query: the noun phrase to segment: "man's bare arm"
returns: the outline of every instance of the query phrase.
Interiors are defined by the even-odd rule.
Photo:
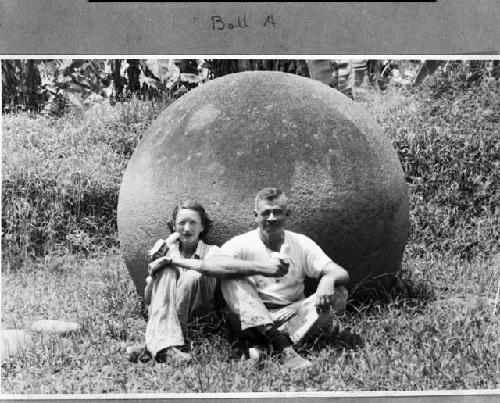
[[[350,279],[350,277],[347,271],[339,265],[332,261],[322,268],[321,273],[321,278],[327,276],[335,281],[335,286],[347,285]]]
[[[349,281],[349,275],[347,271],[332,261],[329,263],[322,269],[321,276],[316,292],[316,305],[323,310],[328,308],[333,305],[334,299],[335,287],[346,286]]]
[[[172,265],[190,270],[194,270],[206,275],[218,278],[237,278],[255,275],[260,275],[268,277],[283,277],[288,271],[289,263],[282,259],[278,258],[272,258],[267,262],[247,261],[223,255],[213,255],[203,260],[176,258],[171,259],[161,258],[150,264],[150,272],[152,275],[159,270],[167,266]]]

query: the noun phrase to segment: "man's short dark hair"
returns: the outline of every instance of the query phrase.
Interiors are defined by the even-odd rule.
[[[283,199],[286,204],[288,200],[286,195],[281,189],[273,187],[267,187],[269,188],[264,188],[260,190],[257,194],[255,198],[255,210],[257,210],[258,204],[259,201],[264,200],[270,202],[274,201],[278,199]]]
[[[201,219],[201,222],[204,228],[198,237],[202,240],[205,240],[212,226],[212,221],[209,217],[204,207],[200,203],[190,200],[182,202],[175,206],[172,213],[172,220],[167,223],[171,232],[174,232],[174,227],[178,213],[180,209],[188,209],[196,211],[199,215]]]

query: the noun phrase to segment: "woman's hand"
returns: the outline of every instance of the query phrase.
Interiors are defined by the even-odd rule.
[[[169,248],[168,247],[165,240],[160,238],[148,252],[148,257],[150,262],[154,261],[163,256],[167,253]]]
[[[164,256],[155,260],[148,265],[148,273],[153,279],[157,273],[161,270],[167,267],[172,265],[172,259]]]
[[[173,232],[165,241],[166,246],[169,248],[176,242],[178,242],[180,235],[178,232]]]
[[[178,232],[174,232],[166,239],[159,239],[155,244],[148,252],[149,261],[152,262],[166,255],[172,245],[179,240],[180,235]]]

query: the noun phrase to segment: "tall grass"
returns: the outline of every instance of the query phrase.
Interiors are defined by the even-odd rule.
[[[444,72],[437,74],[419,89],[407,92],[390,92],[382,98],[377,94],[364,104],[386,131],[398,153],[410,187],[410,208],[411,230],[408,252],[422,256],[428,253],[438,253],[470,259],[498,253],[500,242],[500,82],[485,74],[482,80],[472,79],[469,65],[456,64]]]
[[[20,267],[33,258],[51,253],[81,252],[86,253],[117,244],[116,231],[116,207],[121,179],[128,159],[141,135],[165,105],[133,100],[128,103],[111,106],[107,104],[96,104],[84,112],[77,112],[59,119],[54,119],[26,114],[8,115],[3,118],[2,179],[2,202],[3,206],[2,223],[2,260],[4,271]]]

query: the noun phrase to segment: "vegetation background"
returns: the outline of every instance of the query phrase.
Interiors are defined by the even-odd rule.
[[[353,301],[331,334],[303,342],[300,350],[315,363],[309,371],[287,373],[271,358],[259,372],[235,355],[221,329],[195,328],[190,336],[196,362],[185,366],[128,363],[125,346],[143,341],[145,322],[141,303],[119,253],[116,229],[116,207],[121,177],[133,149],[156,116],[180,95],[211,78],[240,69],[276,69],[300,74],[312,65],[298,61],[246,61],[218,60],[192,64],[192,72],[171,61],[122,61],[84,60],[58,61],[2,60],[2,328],[28,329],[36,319],[62,319],[78,321],[81,330],[67,335],[33,334],[32,341],[19,357],[2,357],[2,392],[11,393],[214,392],[271,391],[479,389],[500,387],[500,251],[500,90],[497,61],[452,61],[438,64],[437,70],[417,86],[406,85],[394,75],[385,82],[383,72],[350,86],[342,82],[341,68],[331,63],[315,65],[322,70],[329,65],[332,84],[366,107],[384,128],[398,153],[410,187],[411,234],[396,287],[364,301]],[[411,65],[411,61],[398,61],[399,66]]]

